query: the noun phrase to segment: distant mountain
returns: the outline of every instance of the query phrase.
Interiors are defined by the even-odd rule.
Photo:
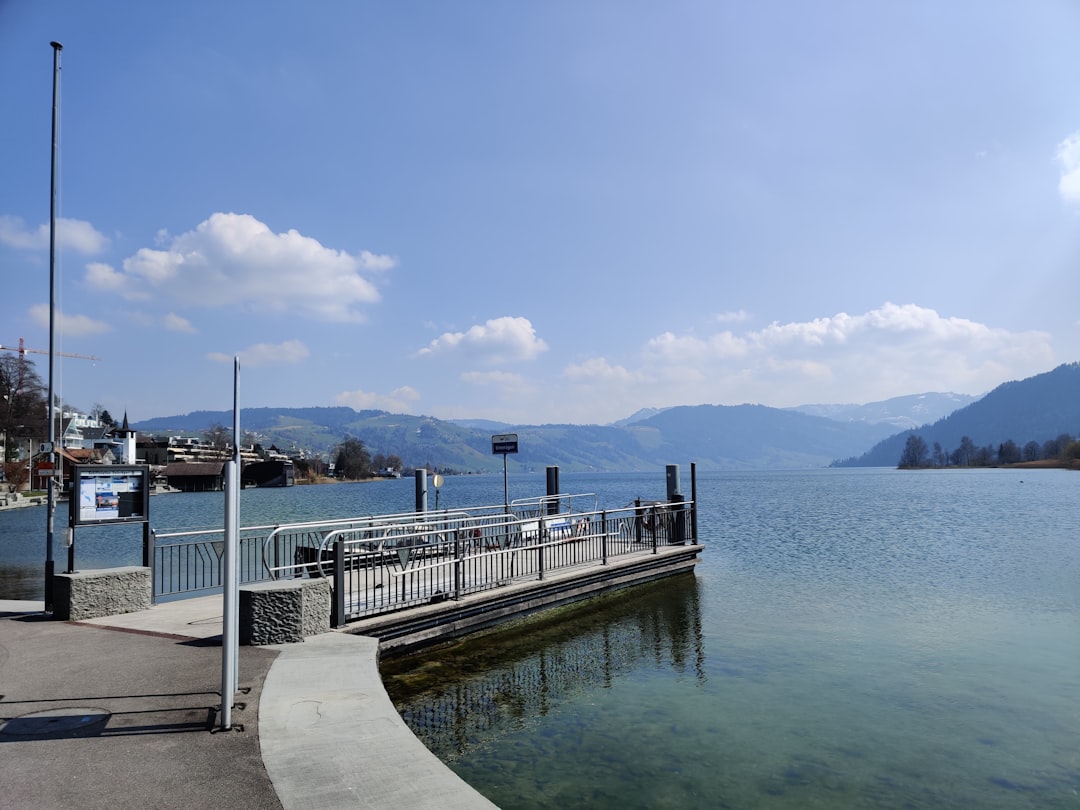
[[[895,435],[883,440],[862,455],[837,462],[836,466],[897,466],[909,434],[920,435],[931,449],[936,441],[947,453],[956,450],[964,436],[968,436],[977,447],[996,446],[1010,439],[1021,446],[1030,441],[1044,442],[1065,433],[1076,435],[1080,430],[1080,362],[1060,366],[1053,370],[1024,380],[1004,383],[980,399],[942,419]]]
[[[653,412],[641,411],[613,425],[515,425],[486,420],[441,421],[433,418],[343,407],[283,408],[244,408],[241,413],[241,429],[265,446],[274,445],[285,452],[328,456],[347,435],[359,438],[372,453],[397,454],[407,466],[431,466],[463,472],[496,472],[502,470],[502,458],[491,454],[491,436],[496,433],[517,432],[520,452],[507,458],[510,471],[537,470],[553,464],[570,471],[626,471],[654,469],[665,464],[695,461],[702,470],[765,469],[823,467],[833,463],[855,466],[896,466],[908,432],[897,432],[897,424],[907,424],[924,412],[930,419],[973,397],[934,393],[902,397],[866,405],[811,405],[781,410],[759,405],[720,406],[714,405],[682,406]],[[1056,438],[1060,433],[1080,431],[1080,364],[1071,364],[1021,382],[1006,384],[919,431],[931,448],[936,440],[950,452],[966,434],[978,445],[997,444],[1011,438],[1019,444]],[[201,434],[214,424],[231,425],[231,411],[197,411],[190,414],[146,420],[132,425],[139,433]]]
[[[645,420],[660,413],[665,409],[649,408],[644,408],[639,410],[630,416],[611,423],[614,427],[624,427]]]
[[[514,426],[509,423],[483,419],[455,419],[448,421],[456,425],[467,428],[495,433],[500,433],[511,432]]]
[[[898,431],[912,429],[938,420],[975,401],[981,397],[951,393],[924,393],[893,398],[887,400],[859,405],[853,404],[816,404],[797,406],[791,410],[840,421],[861,421],[876,424],[888,424]]]
[[[649,434],[653,458],[671,460],[694,459],[704,469],[802,468],[824,466],[823,458],[838,447],[863,448],[891,432],[889,426],[858,422],[841,422],[788,410],[756,405],[723,406],[702,405],[670,408],[655,416],[629,426],[626,430],[637,435],[642,445]]]
[[[731,469],[823,467],[836,458],[857,452],[892,432],[885,426],[835,420],[756,405],[728,406],[701,405],[667,409],[624,426],[572,425],[515,426],[479,421],[484,430],[434,418],[373,411],[356,412],[349,408],[254,408],[241,410],[241,430],[266,446],[273,444],[285,452],[305,451],[319,455],[329,455],[346,436],[357,436],[372,453],[395,454],[411,467],[429,465],[464,472],[495,472],[502,469],[502,458],[491,454],[491,433],[513,431],[519,435],[519,453],[507,458],[510,470],[537,470],[551,464],[573,471],[627,471],[653,469],[664,464],[696,461],[701,469]],[[142,433],[200,434],[214,424],[231,425],[231,411],[199,411],[184,415],[135,422],[131,427]]]

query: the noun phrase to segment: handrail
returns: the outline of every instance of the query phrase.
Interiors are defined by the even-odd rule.
[[[361,600],[349,608],[352,616],[397,609],[425,598],[424,593],[452,594],[452,598],[526,578],[540,577],[568,565],[607,564],[608,558],[672,543],[697,542],[693,500],[642,501],[614,510],[581,510],[581,505],[595,493],[516,499],[509,513],[505,504],[462,509],[361,516],[286,524],[245,526],[240,529],[243,550],[242,581],[251,582],[306,574],[341,577],[339,590]],[[205,528],[153,533],[155,595],[187,593],[219,586],[223,528]],[[543,506],[557,501],[561,511],[547,515]],[[370,589],[363,598],[364,588],[380,589],[383,576],[393,592]],[[406,573],[422,580],[405,584]]]

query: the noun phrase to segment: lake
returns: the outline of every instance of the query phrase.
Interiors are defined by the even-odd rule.
[[[461,776],[502,807],[690,807],[1075,808],[1080,805],[1080,515],[1078,474],[1060,470],[909,470],[863,469],[699,474],[700,532],[707,547],[695,573],[528,622],[383,669],[387,687],[413,731]],[[409,480],[243,492],[241,521],[247,524],[411,509],[413,482]],[[28,598],[40,588],[44,511],[38,508],[0,514],[0,598]],[[664,495],[663,469],[653,474],[561,475],[564,491],[597,493],[601,507]],[[221,493],[165,495],[151,500],[152,523],[159,530],[221,524]],[[77,536],[78,565],[138,563],[138,533],[93,528]],[[447,477],[439,506],[455,508],[502,501],[502,476]],[[543,495],[544,475],[512,476],[510,498]]]

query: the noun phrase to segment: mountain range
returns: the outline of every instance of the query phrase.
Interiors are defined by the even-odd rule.
[[[748,404],[732,406],[700,405],[641,411],[612,425],[519,425],[487,420],[444,421],[430,417],[337,407],[283,408],[262,407],[241,409],[241,431],[265,446],[274,445],[287,453],[328,456],[345,437],[358,437],[371,452],[398,455],[407,466],[427,466],[459,472],[494,472],[502,470],[502,458],[491,453],[491,434],[517,433],[520,452],[507,458],[508,470],[536,470],[553,464],[569,471],[626,471],[654,469],[669,463],[697,462],[700,470],[781,469],[834,466],[896,466],[908,435],[916,431],[930,446],[937,440],[948,452],[966,435],[980,446],[1013,440],[1021,445],[1080,431],[1080,363],[1072,363],[1025,380],[1006,383],[980,398],[948,393],[925,393],[861,405],[809,405],[785,409]],[[230,411],[197,411],[184,415],[155,418],[132,424],[141,433],[198,435],[216,424],[231,424]]]
[[[930,448],[937,442],[947,453],[955,450],[966,435],[976,447],[991,446],[996,449],[1003,442],[1011,440],[1021,447],[1032,440],[1041,444],[1065,434],[1076,437],[1080,432],[1080,363],[1071,363],[1021,381],[1006,382],[976,401],[934,422],[887,437],[859,456],[846,459],[834,466],[896,466],[909,435],[919,435]]]

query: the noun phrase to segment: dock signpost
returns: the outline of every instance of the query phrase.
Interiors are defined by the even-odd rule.
[[[501,454],[503,458],[504,486],[504,507],[509,514],[508,490],[507,479],[507,465],[506,456],[511,453],[518,454],[518,435],[516,434],[496,434],[491,437],[493,454]]]

